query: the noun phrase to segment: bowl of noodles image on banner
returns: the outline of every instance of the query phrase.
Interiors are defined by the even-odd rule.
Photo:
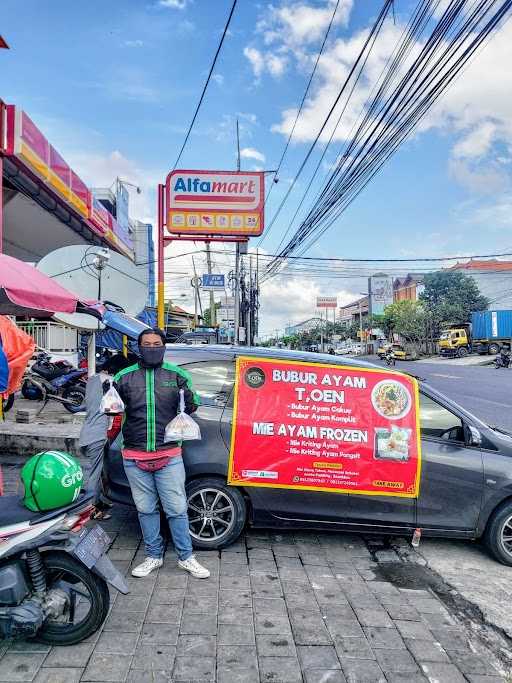
[[[399,420],[406,416],[410,411],[412,404],[412,400],[410,392],[403,384],[396,380],[392,379],[385,379],[377,383],[373,389],[371,395],[372,404],[378,414],[383,417],[390,420]]]

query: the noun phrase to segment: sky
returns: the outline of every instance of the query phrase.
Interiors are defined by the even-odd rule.
[[[90,186],[109,186],[118,176],[143,188],[142,194],[131,193],[131,216],[155,222],[155,187],[172,169],[196,105],[232,3],[226,0],[90,0],[86,3],[45,0],[1,0],[0,31],[12,49],[0,52],[0,98],[24,108],[53,144]],[[508,22],[487,44],[426,119],[333,227],[307,253],[311,256],[349,258],[403,258],[512,252],[512,69],[512,22]],[[242,170],[275,170],[332,14],[336,0],[239,0],[209,88],[180,163],[183,168],[234,170],[236,166],[235,122],[239,119]],[[279,176],[266,205],[266,223],[270,223],[382,3],[377,0],[340,0],[336,16]],[[262,284],[260,317],[262,335],[314,316],[316,295],[336,295],[341,306],[366,291],[365,277],[303,274],[278,276]],[[360,88],[326,155],[310,198],[336,159],[355,118],[394,47],[401,30],[416,3],[411,0],[395,0],[395,19],[387,19]],[[323,150],[321,144],[265,240],[251,240],[251,250],[272,255],[276,250],[309,183],[309,177]],[[190,309],[191,256],[167,259],[166,293]],[[233,268],[232,247],[215,246],[214,268],[227,272]],[[198,271],[205,269],[201,243],[169,246],[166,256],[200,250],[194,260]]]

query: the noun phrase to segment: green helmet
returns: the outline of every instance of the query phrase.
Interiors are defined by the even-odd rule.
[[[67,453],[59,451],[45,451],[35,455],[27,461],[21,471],[21,478],[23,482],[25,491],[23,500],[24,506],[33,511],[46,511],[69,505],[79,496],[83,477],[82,469],[78,461]]]

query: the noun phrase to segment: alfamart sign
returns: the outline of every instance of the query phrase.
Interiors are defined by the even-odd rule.
[[[204,171],[193,170],[176,170],[168,175],[166,187],[168,213],[167,218],[167,229],[169,233],[182,235],[191,234],[203,235],[240,236],[246,237],[262,235],[263,230],[264,184],[264,174],[259,172]]]

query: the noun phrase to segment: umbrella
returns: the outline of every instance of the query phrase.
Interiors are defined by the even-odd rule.
[[[89,307],[92,302],[81,302],[77,296],[29,264],[4,254],[0,254],[0,314],[9,315],[29,315],[39,317],[46,317],[56,312],[63,313],[85,312],[100,318],[99,312],[92,312]]]

